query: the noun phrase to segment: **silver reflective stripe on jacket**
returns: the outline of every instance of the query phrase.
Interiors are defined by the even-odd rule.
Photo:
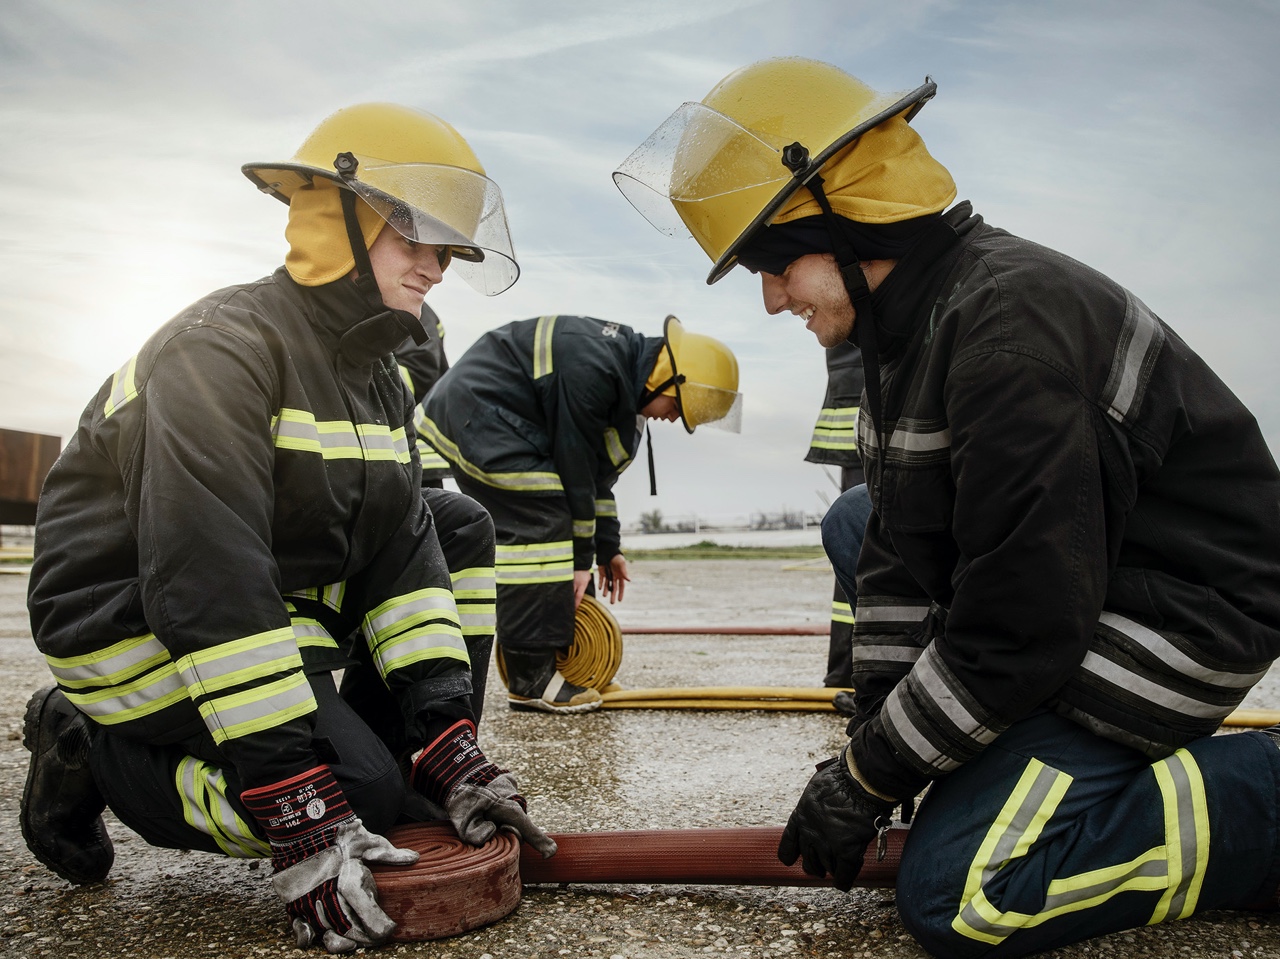
[[[1129,425],[1140,408],[1156,360],[1165,341],[1164,329],[1142,301],[1126,290],[1126,313],[1114,354],[1108,378],[1101,397],[1108,414],[1119,423]]]
[[[893,424],[893,429],[887,440],[885,459],[890,462],[918,465],[950,461],[951,433],[949,428],[943,421],[931,420],[924,421],[903,417]],[[860,411],[858,418],[858,444],[864,455],[874,456],[879,449],[879,442],[867,411]]]
[[[887,596],[860,596],[851,621],[854,625],[852,641],[852,664],[855,672],[900,672],[918,660],[923,650],[915,635],[932,607],[928,601]]]
[[[1267,672],[1267,667],[1243,667],[1238,671],[1221,670],[1216,664],[1207,664],[1197,659],[1189,642],[1177,643],[1170,637],[1116,613],[1103,612],[1092,645],[1080,668],[1091,677],[1113,687],[1124,696],[1138,695],[1148,702],[1194,719],[1220,721],[1233,711],[1248,692]]]
[[[953,770],[974,757],[1008,727],[976,701],[949,669],[938,652],[936,644],[931,643],[923,652],[912,670],[887,697],[881,714],[886,734],[895,747],[917,772],[933,777]]]

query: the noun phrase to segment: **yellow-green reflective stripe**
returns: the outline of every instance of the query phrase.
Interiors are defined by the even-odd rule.
[[[294,638],[299,647],[326,647],[337,648],[337,643],[323,626],[317,620],[296,616],[292,618]]]
[[[496,624],[496,604],[491,601],[487,603],[465,602],[459,602],[458,606],[461,631],[464,636],[473,635],[485,635],[493,632]]]
[[[832,408],[823,407],[816,422],[816,426],[834,429],[851,429],[856,428],[856,423],[860,407]]]
[[[563,564],[543,564],[498,571],[497,582],[501,585],[524,585],[571,581],[574,571],[571,561]]]
[[[442,619],[456,628],[458,624],[458,616],[454,598],[449,588],[429,587],[386,600],[365,616],[363,631],[371,644],[381,643],[389,636],[422,622]]]
[[[135,354],[112,376],[112,386],[104,410],[104,418],[109,418],[116,412],[130,401],[136,398],[135,376],[137,357]]]
[[[539,379],[554,372],[553,358],[552,339],[556,316],[544,316],[539,318],[535,330],[533,365],[533,379]]]
[[[407,437],[403,426],[392,431],[387,425],[373,424],[358,424],[356,429],[361,441],[364,458],[369,461],[391,461],[407,463],[409,459]]]
[[[460,628],[454,624],[432,623],[400,634],[378,645],[373,651],[382,675],[385,679],[395,670],[417,662],[433,659],[451,658],[470,664],[469,658]]]
[[[1209,858],[1210,831],[1204,782],[1197,763],[1187,750],[1181,748],[1173,755],[1151,767],[1163,798],[1165,826],[1165,842],[1169,863],[1168,886],[1148,924],[1187,917],[1193,913],[1197,904]]]
[[[505,585],[533,584],[570,581],[573,577],[573,554],[571,541],[557,541],[549,543],[502,545],[496,546],[496,582]]]
[[[189,755],[180,761],[175,778],[178,792],[182,802],[184,818],[194,829],[213,838],[226,855],[237,858],[262,858],[270,855],[270,845],[257,837],[227,799],[225,777],[221,770]]]
[[[404,364],[397,364],[398,371],[403,382],[410,394],[414,394],[414,382],[410,371]]]
[[[279,726],[296,718],[314,712],[317,707],[306,676],[298,672],[272,683],[229,695],[211,699],[199,705],[199,710],[216,743],[220,743]]]
[[[317,421],[312,413],[306,411],[283,408],[273,417],[272,430],[275,445],[279,448],[318,453],[325,459],[364,459],[368,461],[394,461],[406,463],[410,460],[407,439],[403,426],[393,430],[385,424],[354,424],[349,421]]]
[[[449,462],[420,437],[417,441],[417,447],[422,469],[449,469]]]
[[[562,491],[563,486],[557,473],[551,472],[533,472],[487,473],[464,458],[456,445],[444,435],[430,418],[424,417],[420,430],[434,448],[440,451],[453,466],[472,478],[491,486],[498,488],[529,492],[536,491]]]
[[[851,450],[857,449],[856,434],[827,430],[814,429],[811,439],[811,447],[822,449]]]
[[[63,688],[72,689],[91,685],[120,684],[168,660],[168,651],[152,633],[127,639],[87,654],[69,657],[45,656],[51,670]]]
[[[595,519],[588,520],[573,520],[573,538],[584,539],[594,538],[596,525]]]
[[[517,544],[506,545],[498,544],[495,549],[498,564],[563,558],[572,559],[572,541],[566,540],[543,543]]]
[[[188,698],[188,692],[177,672],[176,665],[171,662],[131,683],[87,693],[66,692],[67,698],[83,712],[103,725],[114,725],[145,717]]]
[[[322,603],[337,612],[341,612],[342,603],[345,597],[346,582],[340,582],[322,587],[309,587],[284,594],[288,596]]]
[[[302,664],[292,626],[256,634],[195,652],[182,657],[176,663],[193,697],[207,695],[216,691],[282,672],[301,670]]]
[[[495,569],[491,567],[476,567],[451,572],[452,591],[456,601],[471,599],[492,599],[496,596],[495,586]]]
[[[952,928],[961,935],[988,943],[999,943],[1018,927],[1005,927],[1006,917],[990,906],[983,891],[984,885],[1013,860],[1024,857],[1051,818],[1073,778],[1032,758],[986,834],[969,868],[958,914],[952,921]]]
[[[594,502],[595,511],[597,518],[602,517],[618,517],[617,506],[615,499],[596,499]]]
[[[1186,755],[1189,767],[1178,754],[1152,768],[1165,798],[1166,841],[1129,861],[1050,881],[1042,910],[1034,914],[1002,912],[988,900],[982,888],[975,889],[975,877],[983,886],[1011,862],[1025,854],[1029,844],[1018,844],[1005,858],[1009,837],[1002,835],[990,846],[996,827],[990,831],[969,875],[961,912],[952,927],[965,936],[995,945],[1020,929],[1033,927],[1057,917],[1095,907],[1126,891],[1165,891],[1150,922],[1186,917],[1194,910],[1207,863],[1208,819],[1202,781],[1191,757]],[[1043,783],[1044,773],[1029,766],[1001,816],[1022,793],[1023,798],[1014,818],[1031,806],[1043,813],[1060,801],[1047,794],[1045,803],[1035,803],[1036,782]],[[1024,789],[1030,777],[1032,785]]]
[[[616,468],[628,458],[627,453],[616,430],[611,427],[605,430],[604,435],[605,446],[612,463]]]
[[[853,624],[855,621],[851,604],[847,602],[832,601],[831,621],[836,622]]]

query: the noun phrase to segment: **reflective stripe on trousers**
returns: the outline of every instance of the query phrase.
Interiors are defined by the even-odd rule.
[[[1154,764],[1137,750],[1103,739],[1055,713],[1041,712],[1012,726],[977,758],[933,784],[915,818],[896,887],[903,922],[924,947],[935,955],[1010,957],[1056,948],[1100,934],[1186,917],[1206,909],[1239,907],[1258,900],[1280,880],[1280,832],[1277,828],[1277,797],[1280,793],[1280,749],[1259,733],[1206,737]]]

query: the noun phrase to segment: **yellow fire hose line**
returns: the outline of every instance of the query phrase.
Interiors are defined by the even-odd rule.
[[[747,686],[698,686],[694,687],[671,687],[631,689],[605,693],[603,697],[606,704],[614,704],[638,700],[686,700],[690,699],[756,701],[809,701],[829,704],[840,689],[827,687]]]
[[[557,657],[557,667],[568,682],[601,690],[604,709],[762,710],[777,711],[835,711],[831,701],[842,689],[827,687],[747,686],[710,686],[622,689],[612,682],[622,662],[623,642],[621,629],[606,606],[591,596],[586,596],[580,605],[575,618],[574,639],[567,652]],[[1224,719],[1223,726],[1242,728],[1261,728],[1280,723],[1280,711],[1241,709]],[[508,681],[500,645],[496,652],[497,665],[503,682]]]

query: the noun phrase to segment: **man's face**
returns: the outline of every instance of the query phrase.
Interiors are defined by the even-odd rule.
[[[640,410],[641,415],[649,419],[657,419],[675,422],[680,418],[679,409],[675,396],[662,394],[655,397]]]
[[[442,248],[434,245],[416,243],[405,238],[392,227],[388,226],[382,230],[369,249],[370,262],[384,303],[389,307],[418,315],[427,292],[443,279],[442,258],[447,264],[447,256],[441,257]]]
[[[791,262],[780,276],[760,271],[764,304],[768,314],[775,315],[787,311],[801,317],[823,347],[832,348],[847,339],[852,332],[856,317],[833,256],[825,253],[816,253],[803,256]]]

